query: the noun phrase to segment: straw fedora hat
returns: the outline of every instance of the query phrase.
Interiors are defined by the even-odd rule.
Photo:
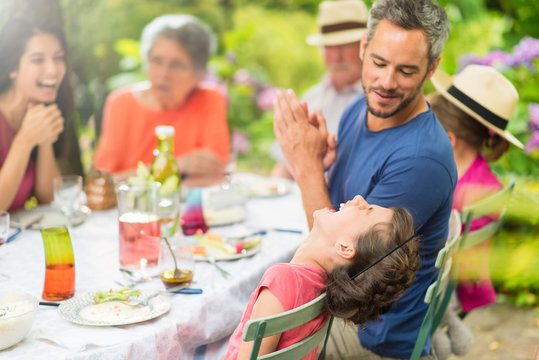
[[[325,1],[320,3],[317,21],[320,28],[320,33],[310,35],[306,40],[309,45],[329,46],[336,45],[340,45],[360,41],[365,31],[368,17],[368,11],[364,3],[360,0],[344,0],[340,1]]]
[[[517,91],[510,81],[492,67],[479,65],[468,65],[458,74],[453,77],[439,70],[430,78],[434,86],[440,93],[445,98],[489,129],[501,136],[519,148],[524,149],[523,144],[505,129],[512,116],[517,105],[519,96]]]

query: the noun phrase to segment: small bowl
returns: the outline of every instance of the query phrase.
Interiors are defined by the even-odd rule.
[[[33,324],[37,311],[39,303],[38,299],[30,294],[20,290],[14,289],[0,289],[0,350],[10,347],[20,342],[26,336]]]
[[[186,270],[180,269],[180,277],[174,277],[174,270],[169,270],[163,271],[160,275],[161,280],[167,289],[173,287],[178,286],[183,283],[186,283],[189,287],[193,278],[193,272],[190,270]]]

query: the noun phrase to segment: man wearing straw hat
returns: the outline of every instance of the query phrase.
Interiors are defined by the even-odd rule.
[[[423,85],[436,70],[444,44],[449,34],[449,21],[443,8],[429,0],[377,0],[370,11],[366,33],[360,46],[361,78],[364,94],[359,96],[347,107],[340,121],[338,147],[330,140],[323,116],[319,112],[311,113],[300,103],[292,90],[279,93],[275,102],[274,131],[292,172],[300,188],[308,222],[311,227],[313,210],[324,208],[334,208],[359,194],[369,202],[380,206],[405,207],[413,214],[416,231],[420,236],[420,265],[414,282],[410,288],[380,320],[363,324],[358,328],[337,321],[333,326],[328,351],[328,359],[406,359],[410,357],[427,307],[423,300],[428,287],[436,278],[438,272],[434,265],[437,253],[447,238],[448,226],[457,174],[450,142],[423,95]],[[430,352],[431,342],[429,338],[422,351],[423,359],[435,359]],[[328,179],[323,175],[330,165]]]
[[[321,81],[307,90],[302,96],[302,100],[306,102],[309,109],[314,110],[320,109],[326,121],[328,132],[337,134],[339,121],[342,114],[347,105],[357,94],[363,92],[360,80],[360,62],[359,55],[360,41],[366,29],[368,11],[364,3],[359,0],[343,0],[341,1],[325,1],[320,3],[317,21],[321,32],[309,36],[306,41],[310,45],[319,46],[323,54],[327,70]],[[285,166],[285,160],[278,143],[275,141],[269,153],[278,161],[271,174],[278,177],[293,178]]]

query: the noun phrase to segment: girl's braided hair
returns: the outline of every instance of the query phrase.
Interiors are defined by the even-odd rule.
[[[401,297],[413,282],[419,262],[418,245],[417,237],[406,244],[385,258],[379,263],[353,279],[353,275],[365,268],[399,244],[414,236],[413,221],[412,217],[406,209],[394,209],[393,222],[377,224],[368,231],[358,237],[355,257],[350,265],[335,268],[329,275],[328,284],[326,290],[326,304],[329,312],[334,316],[346,319],[358,324],[377,319],[380,315],[389,311],[396,300]]]

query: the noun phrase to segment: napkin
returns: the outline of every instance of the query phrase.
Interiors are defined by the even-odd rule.
[[[86,350],[93,347],[104,347],[126,342],[130,340],[130,335],[126,329],[114,327],[89,327],[77,326],[75,331],[74,326],[65,327],[61,330],[56,326],[42,326],[32,330],[29,337],[51,343],[64,348],[77,352]]]

